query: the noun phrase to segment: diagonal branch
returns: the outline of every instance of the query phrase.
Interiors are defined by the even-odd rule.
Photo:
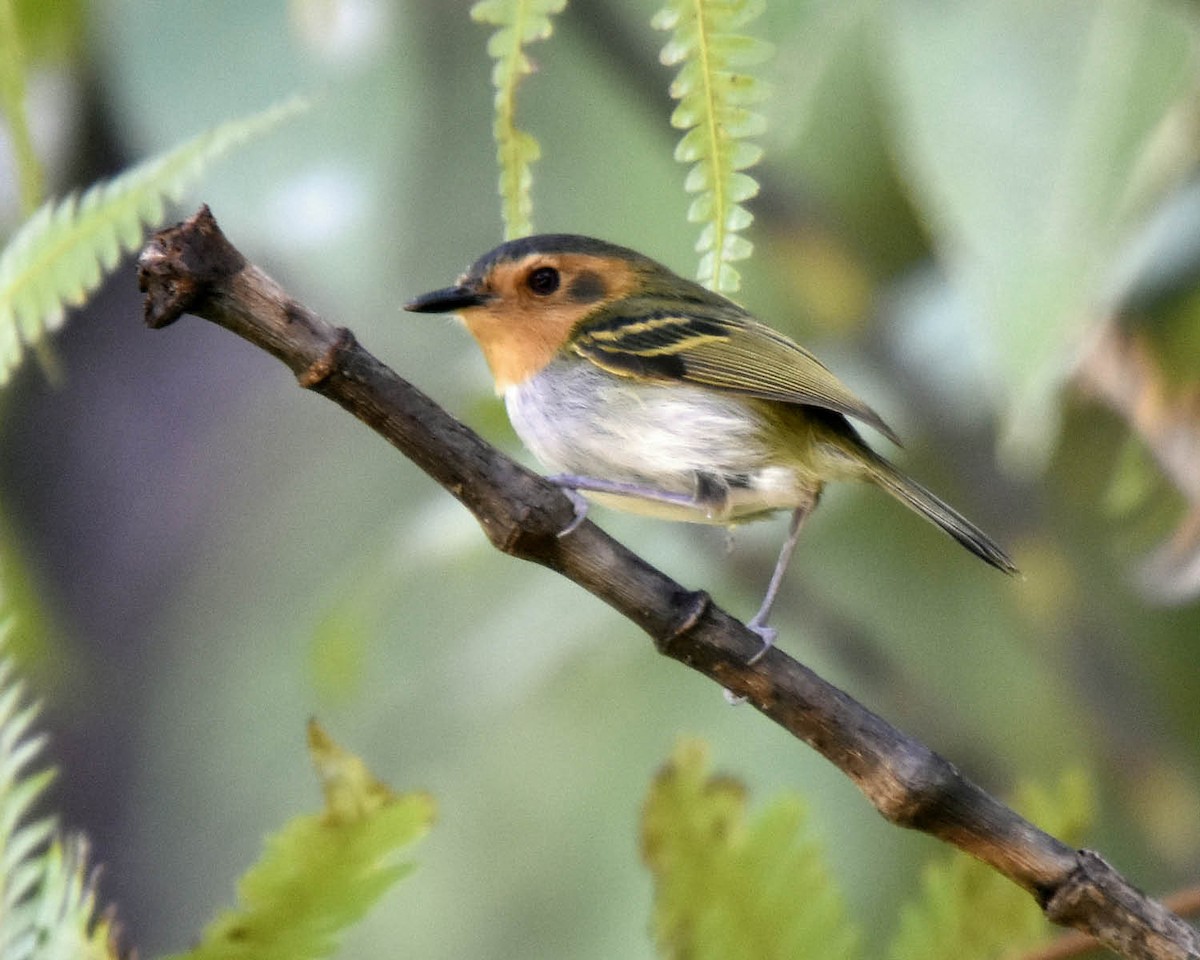
[[[284,362],[303,386],[331,399],[379,433],[469,508],[498,550],[555,569],[616,609],[648,634],[660,652],[708,676],[821,753],[848,776],[888,821],[929,833],[982,860],[1031,893],[1051,921],[1083,930],[1130,960],[1200,959],[1200,937],[1193,928],[1134,888],[1097,854],[1073,849],[1036,828],[961,775],[953,765],[775,647],[751,666],[748,662],[761,646],[760,638],[714,604],[705,592],[687,590],[587,521],[565,536],[558,536],[574,519],[574,507],[561,490],[506,457],[363,349],[348,330],[329,325],[292,298],[227,242],[206,206],[188,221],[154,235],[139,258],[139,284],[145,295],[145,322],[160,329],[188,312],[225,327]]]
[[[1077,957],[1091,954],[1101,949],[1094,938],[1077,929],[1062,935],[1056,940],[1022,955],[1016,960],[1072,960]],[[1183,916],[1189,916],[1200,912],[1200,887],[1191,887],[1172,894],[1163,898],[1163,904],[1169,909]]]

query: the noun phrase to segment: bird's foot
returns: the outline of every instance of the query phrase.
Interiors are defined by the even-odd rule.
[[[779,632],[773,628],[769,627],[764,623],[759,623],[757,617],[746,624],[748,628],[762,639],[762,647],[746,661],[748,666],[754,666],[774,645]]]
[[[747,623],[746,627],[759,636],[762,641],[762,646],[746,662],[746,666],[753,666],[773,647],[777,636],[776,630],[763,624],[758,623],[758,616]],[[726,700],[730,705],[735,706],[745,703],[747,698],[733,694],[727,689],[722,691]]]
[[[575,511],[573,519],[556,535],[560,539],[567,536],[573,532],[583,523],[587,516],[589,507],[588,501],[576,490],[570,487],[562,486],[563,492],[571,502]]]

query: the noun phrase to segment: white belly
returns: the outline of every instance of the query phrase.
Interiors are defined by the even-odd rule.
[[[596,501],[632,512],[674,519],[724,524],[809,502],[819,489],[819,481],[773,455],[769,442],[769,429],[752,405],[737,397],[685,385],[633,384],[583,362],[556,362],[525,383],[509,388],[505,396],[510,421],[527,448],[549,471],[619,482],[690,498],[714,484],[726,492],[717,510],[711,498],[690,504],[665,503],[648,498],[588,492]]]

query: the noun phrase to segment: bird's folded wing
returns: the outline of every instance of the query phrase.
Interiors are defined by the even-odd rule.
[[[613,374],[661,382],[684,382],[773,401],[815,406],[841,413],[869,425],[899,445],[899,438],[874,410],[858,398],[805,348],[733,307],[703,305],[686,312],[648,300],[622,302],[619,311],[603,313],[585,322],[575,335],[571,346],[578,354]]]

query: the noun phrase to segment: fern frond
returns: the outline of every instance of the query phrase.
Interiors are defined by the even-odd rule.
[[[31,345],[62,324],[67,307],[79,307],[124,254],[141,243],[144,225],[156,225],[163,219],[166,198],[174,199],[220,155],[269,129],[304,108],[303,100],[294,99],[258,114],[217,126],[167,153],[151,158],[111,180],[94,185],[82,195],[45,203],[18,231],[0,255],[0,386],[4,383],[21,359],[24,345]]]
[[[29,956],[38,960],[116,960],[120,955],[117,947],[115,926],[110,917],[96,917],[96,894],[93,879],[88,868],[88,846],[81,836],[72,836],[62,840],[55,838],[41,859],[42,880],[37,897],[30,902],[31,922],[36,938],[36,951]]]
[[[21,684],[14,680],[11,660],[0,658],[0,959],[9,960],[16,946],[30,936],[30,925],[22,920],[23,906],[40,881],[41,872],[38,854],[53,833],[53,824],[45,819],[28,823],[31,810],[52,779],[47,771],[32,775],[27,771],[44,746],[44,737],[30,733],[37,710],[35,706],[22,706],[24,692]],[[2,632],[7,635],[7,625]]]
[[[499,27],[488,40],[487,51],[495,61],[492,73],[495,96],[494,136],[497,146],[497,159],[500,171],[499,184],[506,240],[532,234],[532,165],[540,156],[540,147],[536,139],[516,126],[516,90],[522,79],[534,71],[534,66],[525,53],[525,45],[549,37],[552,32],[551,17],[563,11],[567,0],[479,0],[469,12],[474,21]]]
[[[748,960],[845,960],[856,955],[857,934],[849,922],[823,855],[807,827],[801,803],[795,795],[783,795],[753,820],[747,817],[745,791],[739,782],[709,774],[706,746],[698,740],[681,743],[655,781],[644,808],[642,823],[642,854],[655,879],[654,933],[664,956]]]
[[[240,907],[217,918],[205,932],[199,946],[173,960],[240,960],[252,956],[258,960],[302,960],[327,956],[334,950],[336,935],[362,915],[411,865],[395,862],[399,849],[416,841],[428,831],[434,815],[432,800],[425,794],[396,794],[372,776],[360,759],[340,749],[316,724],[309,724],[310,751],[325,794],[325,810],[320,814],[296,817],[271,839],[261,860],[238,882]]]
[[[666,66],[683,65],[670,86],[670,95],[679,102],[670,119],[673,127],[686,131],[675,151],[676,161],[692,165],[685,182],[685,191],[698,195],[689,208],[689,221],[705,224],[695,247],[702,256],[697,278],[715,291],[736,292],[741,277],[731,263],[749,256],[753,246],[740,234],[754,219],[743,204],[758,193],[759,183],[743,171],[757,163],[763,154],[760,147],[748,141],[765,131],[765,117],[748,108],[767,97],[766,84],[741,70],[766,60],[774,50],[770,44],[736,32],[761,14],[766,0],[672,0],[652,18],[653,27],[673,32],[659,57]]]
[[[3,653],[8,626],[0,622],[0,960],[115,960],[117,955],[110,921],[95,919],[95,891],[88,877],[86,846],[78,837],[60,841],[52,818],[30,819],[31,811],[53,777],[53,770],[29,771],[43,749],[45,736],[31,732],[38,710],[37,705],[24,705],[23,685],[14,679],[13,663]]]

